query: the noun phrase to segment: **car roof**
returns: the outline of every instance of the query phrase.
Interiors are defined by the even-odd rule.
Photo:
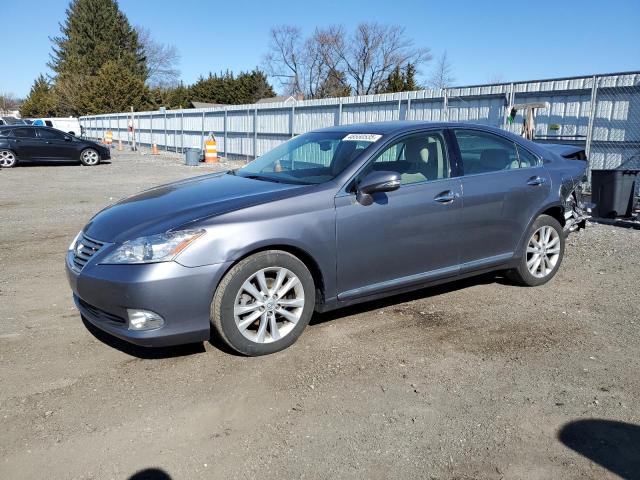
[[[323,129],[313,130],[316,131],[350,133],[369,133],[385,135],[401,133],[407,133],[424,128],[479,128],[488,131],[504,134],[509,132],[502,129],[482,124],[453,122],[439,122],[421,121],[400,120],[396,121],[374,122],[341,125],[328,127]]]

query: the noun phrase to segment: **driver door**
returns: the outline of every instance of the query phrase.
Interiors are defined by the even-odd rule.
[[[460,179],[452,177],[445,131],[431,130],[401,138],[375,157],[358,177],[362,178],[371,171],[394,171],[401,175],[401,187],[395,191],[373,194],[373,202],[367,205],[358,201],[354,192],[339,194],[335,199],[336,215],[338,300],[349,300],[456,275],[459,271],[459,244],[462,231],[460,220],[462,201]]]

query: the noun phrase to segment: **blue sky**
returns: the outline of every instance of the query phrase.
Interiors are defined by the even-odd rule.
[[[159,0],[120,0],[120,6],[133,24],[147,26],[156,40],[173,44],[180,50],[182,79],[191,84],[202,73],[230,69],[234,71],[249,70],[260,64],[267,45],[269,28],[281,24],[294,24],[310,32],[314,27],[341,23],[350,28],[363,20],[402,25],[418,46],[429,47],[436,56],[447,50],[458,86],[483,83],[498,75],[503,81],[512,81],[640,69],[640,0],[576,1],[544,0],[478,1],[357,0],[235,1]],[[25,96],[38,73],[48,73],[46,66],[51,48],[49,37],[59,34],[58,22],[63,21],[67,0],[1,0],[0,10],[4,19],[2,33],[2,69],[0,73],[0,91]],[[428,76],[430,66],[423,67],[423,76]]]

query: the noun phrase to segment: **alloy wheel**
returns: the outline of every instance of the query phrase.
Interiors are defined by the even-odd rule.
[[[242,285],[236,296],[234,304],[234,316],[236,325],[240,333],[246,338],[255,343],[270,343],[281,339],[292,331],[301,317],[305,303],[304,289],[300,280],[294,273],[284,267],[269,267],[260,270],[250,276]]]
[[[554,269],[560,257],[560,235],[552,226],[545,225],[535,231],[529,241],[526,252],[527,258],[526,264],[529,271],[532,275],[538,278],[543,278],[550,274]]]
[[[86,150],[82,153],[82,159],[84,164],[89,166],[96,165],[99,161],[99,157],[98,153],[94,150],[90,149]]]
[[[0,167],[7,168],[9,168],[15,165],[16,161],[16,159],[15,155],[12,151],[8,150],[0,150]]]

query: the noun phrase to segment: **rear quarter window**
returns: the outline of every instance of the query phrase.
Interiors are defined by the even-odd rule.
[[[533,154],[524,148],[517,144],[516,146],[520,163],[520,168],[525,168],[537,166],[539,163],[539,159]]]

